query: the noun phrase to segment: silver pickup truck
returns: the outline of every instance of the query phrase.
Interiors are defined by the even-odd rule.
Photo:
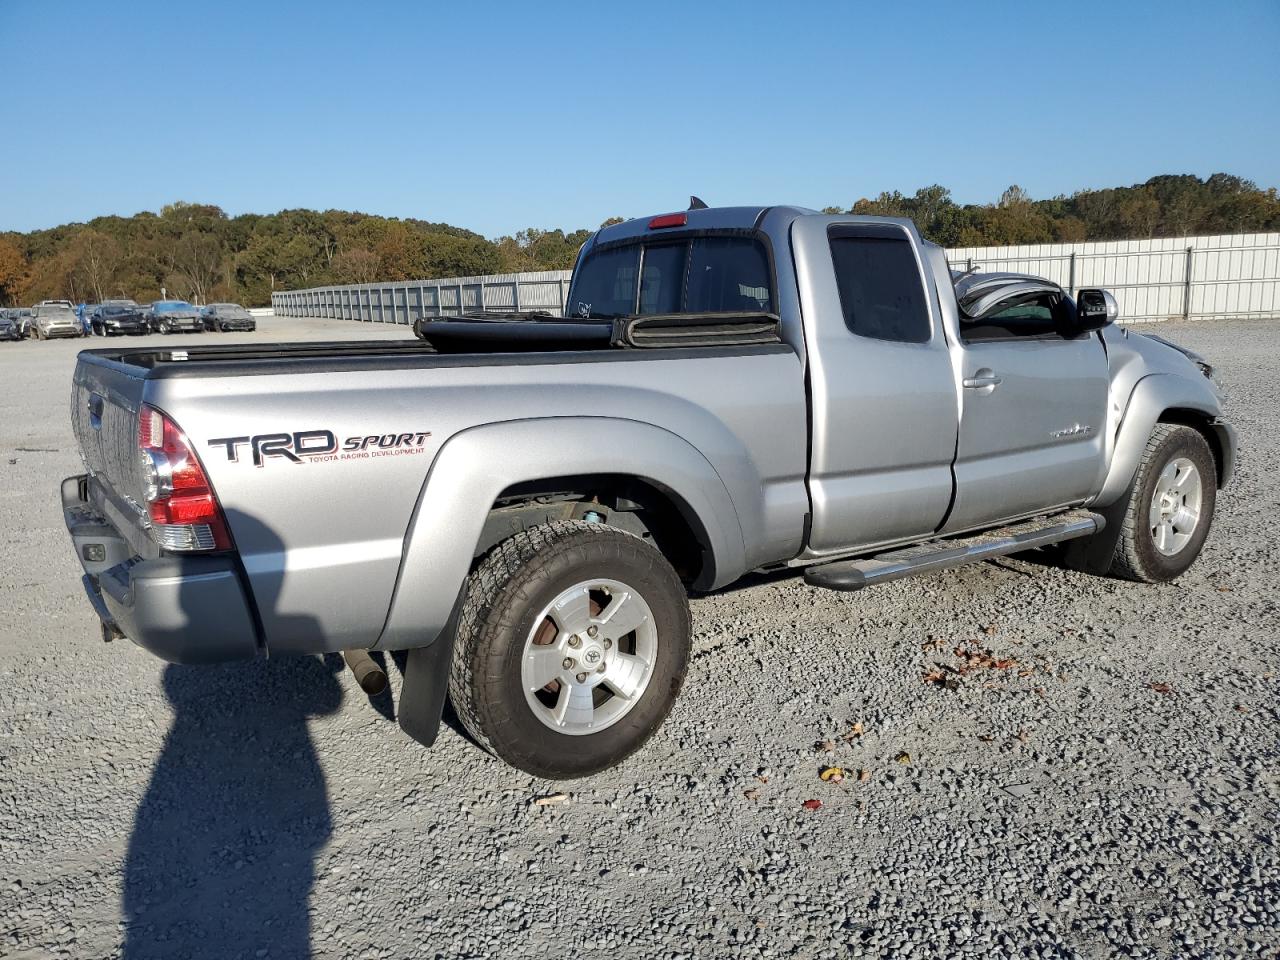
[[[1102,289],[1068,293],[1044,279],[1013,274],[952,274],[943,252],[903,220],[841,216],[782,206],[691,210],[606,226],[583,246],[563,317],[494,315],[418,324],[421,340],[85,350],[74,375],[72,414],[86,471],[61,485],[66,521],[106,638],[125,636],[166,660],[192,663],[334,651],[408,650],[398,718],[406,731],[428,745],[435,739],[446,694],[475,740],[516,767],[547,778],[591,774],[636,751],[664,720],[683,682],[690,654],[689,591],[715,591],[751,571],[796,568],[811,585],[842,591],[1054,543],[1072,567],[1154,583],[1183,575],[1206,542],[1218,490],[1231,477],[1236,443],[1206,361],[1169,343],[1113,326],[1116,302]]]

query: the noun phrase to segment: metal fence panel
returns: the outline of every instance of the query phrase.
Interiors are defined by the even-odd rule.
[[[1102,286],[1114,291],[1126,321],[1280,315],[1280,233],[1268,233],[955,249],[946,251],[951,267],[961,270],[977,265],[983,272],[1010,271],[1044,276],[1073,293],[1082,287]],[[546,271],[313,288],[272,293],[272,307],[277,315],[327,317],[371,322],[408,324],[418,317],[448,317],[481,310],[505,312],[539,310],[562,316],[572,271]]]
[[[272,308],[277,315],[305,317],[309,316],[381,323],[409,324],[419,317],[449,317],[483,310],[505,312],[539,310],[558,315],[562,314],[571,271],[545,271],[487,276],[432,279],[313,288],[272,293]]]
[[[1082,287],[1099,286],[1111,289],[1119,301],[1122,318],[1128,321],[1249,316],[1280,316],[1280,233],[1265,233],[1001,247],[949,249],[948,259],[956,270],[978,265],[986,272],[1005,270],[1038,274],[1058,283],[1073,293]]]

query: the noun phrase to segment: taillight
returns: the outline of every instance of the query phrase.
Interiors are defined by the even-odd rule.
[[[687,213],[674,213],[663,215],[655,216],[648,223],[648,229],[658,229],[685,226],[687,223]]]
[[[206,551],[231,549],[231,541],[220,506],[199,460],[182,431],[165,414],[144,404],[140,409],[138,441],[143,461],[144,493],[150,522],[149,535],[164,549],[176,551]]]

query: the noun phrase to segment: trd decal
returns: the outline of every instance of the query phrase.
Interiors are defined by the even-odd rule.
[[[347,437],[340,442],[334,433],[328,430],[317,429],[293,432],[219,438],[207,440],[209,445],[224,448],[228,461],[239,462],[242,451],[247,449],[255,466],[262,467],[267,458],[280,458],[296,464],[393,456],[415,455],[423,453],[426,440],[431,436],[430,432],[411,432]]]

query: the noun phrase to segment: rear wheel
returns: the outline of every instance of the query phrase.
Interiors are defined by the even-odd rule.
[[[1154,428],[1136,474],[1121,533],[1111,565],[1111,574],[1143,582],[1165,582],[1177,578],[1195,562],[1207,537],[1216,505],[1217,477],[1215,460],[1206,440],[1198,431],[1186,426],[1161,423]]]
[[[483,747],[517,768],[540,777],[564,778],[588,775],[614,765],[642,746],[664,721],[684,680],[690,653],[690,620],[686,593],[676,573],[658,550],[639,537],[599,524],[563,520],[526,530],[497,546],[468,580],[465,604],[459,618],[450,681],[450,695],[462,724]]]

